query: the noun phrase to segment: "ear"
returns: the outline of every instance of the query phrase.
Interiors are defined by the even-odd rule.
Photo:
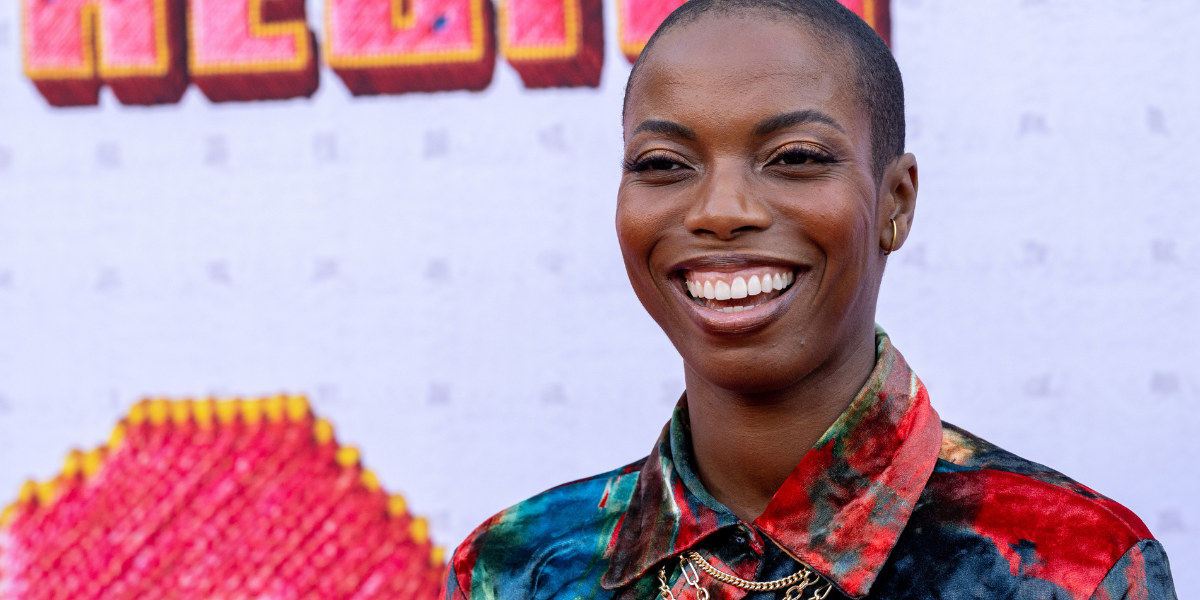
[[[913,154],[907,153],[892,161],[882,177],[880,191],[878,198],[877,225],[881,253],[886,253],[890,247],[892,251],[900,250],[909,234],[914,216],[918,189],[918,170],[916,158]],[[893,238],[893,218],[895,222],[895,238]]]

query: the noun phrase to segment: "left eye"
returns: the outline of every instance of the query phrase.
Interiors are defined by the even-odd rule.
[[[791,166],[809,165],[818,163],[823,164],[836,162],[834,157],[818,148],[799,145],[784,148],[770,161],[770,165]]]
[[[812,162],[815,157],[810,153],[802,151],[789,151],[778,156],[773,162],[777,164],[788,165],[800,165]]]
[[[829,157],[821,155],[816,152],[809,150],[789,150],[779,154],[771,164],[807,164],[817,162],[829,162]]]

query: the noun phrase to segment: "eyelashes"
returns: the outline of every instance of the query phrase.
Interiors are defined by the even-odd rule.
[[[768,165],[776,164],[784,166],[796,166],[815,163],[826,164],[837,162],[836,158],[831,154],[817,147],[806,144],[798,144],[785,147],[777,153],[768,161]]]
[[[663,171],[676,170],[683,167],[680,163],[667,155],[652,153],[637,159],[628,159],[623,160],[623,167],[625,171],[637,173],[648,171]]]
[[[810,144],[793,144],[780,149],[766,162],[765,166],[793,167],[807,165],[825,165],[840,162],[833,154],[817,146]],[[622,167],[625,172],[635,173],[676,171],[688,168],[685,164],[676,157],[668,153],[658,152],[652,152],[638,158],[627,158],[622,161]]]

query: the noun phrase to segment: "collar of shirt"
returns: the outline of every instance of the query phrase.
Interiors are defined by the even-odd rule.
[[[905,526],[936,463],[941,446],[942,430],[939,417],[930,404],[926,389],[882,330],[876,329],[877,362],[865,386],[839,418],[803,458],[771,500],[763,514],[750,524],[794,557],[807,564],[850,597],[865,597]],[[661,562],[685,552],[715,532],[743,522],[706,491],[692,467],[685,398],[681,400],[642,469],[628,509],[614,533],[608,551],[611,561],[601,583],[607,589],[617,589],[637,580]]]

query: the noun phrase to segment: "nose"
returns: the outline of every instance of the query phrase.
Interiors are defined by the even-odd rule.
[[[732,168],[714,169],[701,186],[699,196],[685,218],[685,225],[694,235],[711,236],[727,241],[749,232],[765,230],[772,225],[772,217],[769,208],[751,192],[751,184],[747,175]]]

